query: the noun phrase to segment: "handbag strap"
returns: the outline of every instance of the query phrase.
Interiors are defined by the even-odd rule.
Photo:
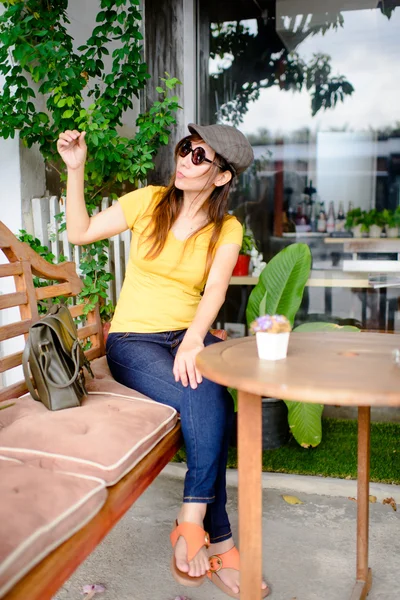
[[[33,386],[31,380],[31,375],[29,371],[28,364],[31,347],[31,343],[29,339],[28,339],[25,346],[22,357],[22,364],[25,380],[28,390],[31,395],[35,400],[40,402],[40,399]]]

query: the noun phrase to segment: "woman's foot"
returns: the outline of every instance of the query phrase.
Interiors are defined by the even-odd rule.
[[[233,594],[239,594],[240,590],[240,574],[238,570],[233,568],[221,568],[217,573],[218,576],[225,585],[231,590]],[[211,544],[208,550],[209,557],[226,553],[234,547],[234,543],[233,538],[229,538],[229,539],[215,544]],[[263,580],[261,586],[262,590],[267,590],[269,585]]]
[[[188,560],[188,549],[185,539],[181,536],[178,540],[174,549],[176,565],[181,572],[186,573],[191,577],[200,577],[205,575],[209,568],[208,552],[205,545],[200,549],[190,562]],[[180,524],[186,522],[194,523],[202,528],[207,505],[198,503],[184,503],[179,513],[177,521]]]

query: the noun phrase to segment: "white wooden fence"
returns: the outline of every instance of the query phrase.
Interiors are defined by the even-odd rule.
[[[59,233],[60,224],[55,216],[61,213],[65,213],[65,201],[55,196],[36,198],[32,199],[32,212],[34,228],[34,234],[55,256],[57,261],[58,257],[62,252],[68,261],[75,261],[79,274],[79,267],[81,255],[81,247],[69,244],[66,231]],[[108,299],[115,305],[119,295],[124,277],[129,255],[130,239],[130,230],[110,239],[110,246],[108,250],[108,262],[105,270],[113,274],[114,278],[109,284]],[[107,208],[114,202],[107,198],[102,198],[101,211]]]

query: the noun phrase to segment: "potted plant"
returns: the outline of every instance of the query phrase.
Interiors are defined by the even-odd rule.
[[[252,334],[256,336],[258,355],[261,359],[274,361],[286,358],[291,328],[289,321],[284,315],[270,315],[266,314],[256,318],[250,325],[250,330]]]
[[[375,238],[380,238],[382,233],[383,227],[385,223],[382,212],[381,212],[376,209],[372,209],[367,213],[366,218],[368,223],[369,229],[369,233],[370,237]]]
[[[388,209],[383,210],[382,215],[385,227],[385,231],[388,238],[397,238],[399,233],[400,217],[400,211],[398,206],[395,211]]]
[[[256,243],[252,231],[243,224],[243,238],[241,247],[239,253],[238,259],[232,274],[234,276],[247,276],[249,273],[249,269],[252,250],[257,249]]]
[[[348,230],[352,231],[354,237],[362,237],[363,232],[368,232],[368,227],[366,223],[365,217],[366,213],[359,208],[357,208],[348,212],[346,217],[345,228]]]

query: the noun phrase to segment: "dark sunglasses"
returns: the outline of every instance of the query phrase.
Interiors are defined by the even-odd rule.
[[[179,146],[178,151],[179,156],[186,157],[190,153],[192,153],[191,160],[193,164],[197,166],[203,164],[201,163],[205,162],[212,164],[215,162],[205,157],[207,156],[203,147],[199,146],[193,149],[192,144],[190,140],[186,140]]]

